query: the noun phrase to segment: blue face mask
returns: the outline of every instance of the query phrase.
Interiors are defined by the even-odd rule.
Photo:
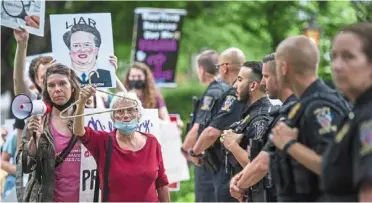
[[[137,128],[137,123],[138,125],[137,119],[135,119],[129,122],[123,122],[116,120],[115,119],[114,127],[122,133],[122,134],[127,135],[131,135]]]

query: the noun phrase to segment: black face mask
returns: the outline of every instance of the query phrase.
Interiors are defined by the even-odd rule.
[[[62,105],[58,105],[52,102],[53,107],[57,108],[59,111],[62,111],[68,107],[73,103],[73,99],[71,96],[70,98],[66,103]]]
[[[131,89],[143,89],[145,86],[145,81],[143,80],[129,80],[129,84]]]

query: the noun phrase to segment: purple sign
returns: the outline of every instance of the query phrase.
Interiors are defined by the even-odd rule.
[[[132,61],[138,61],[147,64],[151,69],[156,82],[161,85],[168,83],[175,83],[175,77],[177,62],[181,36],[181,30],[183,22],[183,18],[186,14],[186,11],[182,9],[167,9],[145,8],[137,8],[135,11],[135,26],[134,30],[135,38],[134,43],[134,50],[132,50]]]

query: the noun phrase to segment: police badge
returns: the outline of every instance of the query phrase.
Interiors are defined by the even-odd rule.
[[[360,155],[363,156],[367,154],[372,153],[372,120],[368,120],[370,121],[363,122],[361,125],[359,132],[360,140],[361,144]]]
[[[314,113],[316,116],[316,118],[321,127],[319,130],[319,134],[323,135],[324,134],[337,131],[337,126],[331,124],[334,117],[329,107],[324,107],[322,108],[317,108],[314,112]]]
[[[221,109],[223,111],[228,111],[232,110],[230,108],[233,103],[234,102],[236,98],[234,96],[228,95],[230,96],[227,96],[223,105]]]
[[[255,129],[255,133],[254,137],[257,139],[259,139],[263,136],[266,124],[264,121],[255,121],[257,122],[253,123],[253,128]]]
[[[206,111],[211,109],[212,99],[212,97],[208,96],[204,96],[203,99],[201,107],[201,110],[205,110]]]

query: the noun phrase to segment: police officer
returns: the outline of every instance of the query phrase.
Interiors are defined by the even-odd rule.
[[[278,79],[281,87],[291,88],[299,100],[291,109],[285,122],[279,121],[273,129],[271,139],[275,146],[283,152],[288,154],[291,158],[289,163],[285,162],[281,163],[279,168],[283,184],[292,187],[292,194],[287,194],[283,197],[283,201],[299,201],[303,202],[312,201],[321,201],[323,193],[319,186],[320,182],[319,176],[321,159],[320,157],[334,138],[338,127],[348,112],[348,108],[346,102],[336,91],[325,85],[323,81],[317,78],[317,66],[319,62],[319,54],[318,49],[314,43],[308,38],[304,36],[296,36],[288,38],[280,43],[276,51],[276,71],[278,75]]]
[[[270,124],[271,119],[269,115],[269,109],[273,106],[266,94],[265,86],[261,86],[262,74],[262,62],[245,62],[240,71],[237,80],[234,85],[237,90],[238,100],[249,105],[248,109],[243,113],[242,118],[231,130],[226,130],[220,139],[224,146],[232,156],[227,156],[227,159],[225,168],[227,172],[233,175],[239,172],[251,161],[255,158],[266,142],[268,138],[269,122]],[[266,193],[266,189],[262,183],[254,185],[250,190],[249,200],[255,202],[268,201]],[[248,144],[250,149],[248,154],[247,152]]]
[[[189,131],[184,142],[182,149],[185,153],[195,145],[198,136],[206,127],[206,126],[211,120],[216,101],[221,98],[222,94],[229,89],[229,85],[216,78],[217,72],[215,65],[217,62],[219,57],[217,52],[212,50],[206,50],[200,54],[197,58],[198,72],[198,77],[201,83],[205,85],[209,85],[205,92],[203,94],[200,101],[196,105],[196,109],[193,122],[192,127]],[[195,167],[195,202],[211,202],[216,201],[214,193],[215,193],[212,179],[212,175],[205,165]]]
[[[322,184],[324,190],[326,194],[326,201],[339,202],[372,202],[372,78],[372,23],[361,23],[347,26],[338,34],[334,40],[332,52],[332,67],[334,83],[346,96],[354,105],[354,108],[343,125],[339,127],[339,130],[334,140],[334,142],[323,156],[321,176]]]
[[[268,190],[267,198],[269,202],[274,202],[278,199],[276,197],[277,195],[280,202],[281,200],[280,195],[286,192],[284,187],[280,187],[280,181],[276,180],[275,182],[270,180],[275,178],[278,179],[280,175],[271,173],[268,177],[269,165],[272,166],[278,167],[281,160],[285,159],[285,155],[275,153],[279,153],[269,139],[265,146],[255,159],[246,166],[242,172],[234,176],[230,184],[230,193],[236,198],[241,200],[244,194],[244,190],[256,184],[260,181],[264,181],[263,183]],[[261,85],[265,86],[268,95],[270,99],[278,99],[284,104],[278,108],[270,108],[270,115],[276,117],[270,124],[270,128],[274,126],[276,122],[286,116],[291,107],[297,100],[293,93],[293,91],[288,88],[281,88],[276,76],[275,63],[275,53],[267,55],[263,58],[264,65],[263,63],[262,73],[263,77],[261,83]]]
[[[206,102],[202,101],[202,104],[218,113],[212,115],[206,122],[200,124],[203,130],[199,130],[201,133],[194,147],[190,151],[190,155],[192,156],[192,160],[197,166],[202,164],[208,168],[213,177],[214,188],[217,202],[224,202],[237,201],[229,195],[229,185],[230,175],[225,173],[221,145],[218,139],[224,129],[225,131],[234,122],[239,120],[241,112],[245,109],[246,105],[239,103],[236,99],[236,94],[233,88],[231,87],[219,100],[213,100],[213,103]],[[220,79],[229,84],[233,83],[237,76],[241,67],[245,60],[245,56],[241,50],[236,48],[229,48],[222,52],[218,60],[217,68],[219,72]],[[211,105],[215,103],[215,107]]]

